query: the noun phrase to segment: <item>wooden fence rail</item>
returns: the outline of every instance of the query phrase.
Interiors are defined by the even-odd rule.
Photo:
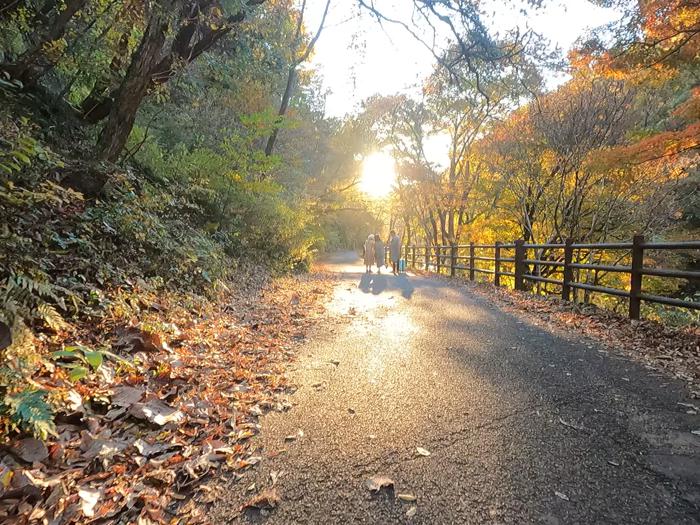
[[[468,272],[469,279],[474,281],[477,273],[493,275],[494,286],[501,286],[503,276],[512,277],[516,290],[527,290],[527,282],[542,283],[560,286],[562,299],[570,300],[574,289],[628,298],[628,314],[631,319],[639,319],[642,301],[678,307],[700,310],[700,302],[684,300],[646,293],[643,287],[643,276],[683,279],[700,282],[700,271],[692,271],[644,267],[645,251],[700,250],[700,241],[662,242],[646,242],[644,236],[639,235],[634,237],[632,242],[610,243],[578,243],[568,240],[564,243],[548,244],[526,244],[523,240],[507,243],[429,246],[412,245],[403,247],[403,254],[407,265],[415,269],[419,263],[426,272],[434,269],[440,274],[444,268],[453,277],[457,271]],[[594,283],[580,282],[575,279],[574,270],[588,270],[596,272],[629,274],[629,289],[610,288]],[[576,254],[586,251],[599,253],[606,252],[629,254],[630,265],[584,263]],[[493,269],[478,266],[481,261],[493,263]],[[560,278],[553,278],[553,274],[560,274]],[[542,268],[548,269],[543,275]]]

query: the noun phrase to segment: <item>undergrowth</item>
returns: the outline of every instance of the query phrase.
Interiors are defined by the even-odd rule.
[[[121,165],[102,165],[85,158],[89,132],[72,130],[73,142],[55,132],[43,113],[23,108],[25,101],[0,88],[0,237],[0,435],[5,440],[17,433],[30,433],[43,440],[54,432],[54,418],[70,400],[65,397],[70,387],[98,370],[103,359],[119,359],[111,350],[110,334],[97,335],[90,330],[107,319],[112,326],[139,323],[146,305],[156,304],[159,294],[180,295],[182,304],[196,304],[203,297],[244,285],[236,275],[254,265],[259,273],[283,271],[305,266],[313,240],[303,208],[294,206],[274,183],[252,180],[247,171],[260,159],[242,158],[240,151],[246,144],[227,143],[217,152],[205,149],[165,151],[155,140],[143,141],[136,132],[132,141],[142,141],[137,155]],[[105,179],[96,195],[84,195],[71,181],[77,176],[90,182]]]

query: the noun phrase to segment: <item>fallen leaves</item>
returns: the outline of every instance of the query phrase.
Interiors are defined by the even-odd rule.
[[[33,438],[26,438],[17,442],[11,449],[13,453],[24,461],[31,463],[40,462],[45,460],[49,456],[49,452],[45,444],[40,440]]]
[[[569,428],[579,431],[583,431],[585,430],[583,427],[567,422],[560,417],[558,420],[560,424]]]
[[[431,455],[431,452],[426,449],[421,447],[417,447],[416,450],[416,451],[418,455],[423,457],[427,457]]]
[[[370,492],[377,493],[384,489],[391,490],[394,486],[394,481],[390,478],[381,475],[377,475],[370,478],[364,483]]]
[[[9,447],[10,453],[0,458],[0,521],[25,523],[30,516],[35,521],[63,525],[90,522],[156,524],[177,523],[199,524],[207,521],[203,507],[216,499],[216,493],[202,482],[224,468],[235,479],[264,460],[252,439],[260,430],[260,417],[271,411],[285,412],[291,407],[285,398],[291,391],[284,375],[298,337],[322,310],[312,289],[318,289],[319,280],[310,275],[273,282],[262,299],[247,289],[241,294],[226,294],[217,305],[203,301],[189,310],[178,305],[179,297],[161,298],[148,323],[136,321],[126,330],[121,320],[86,326],[83,336],[92,348],[107,348],[110,343],[96,338],[110,336],[114,352],[91,353],[87,346],[80,351],[85,365],[96,370],[72,384],[64,367],[55,366],[63,375],[55,378],[47,367],[45,381],[53,391],[62,388],[62,412],[56,426],[56,435],[45,443],[32,438],[18,439]],[[246,504],[266,512],[278,505],[281,499],[274,489],[267,489]],[[290,304],[290,295],[297,293],[298,304]],[[64,361],[73,356],[60,354]],[[301,429],[293,438],[303,436]]]
[[[180,423],[186,418],[183,412],[172,407],[157,399],[153,399],[145,403],[137,403],[132,406],[128,414],[138,419],[143,419],[160,426],[163,426],[169,423]]]
[[[242,505],[242,510],[250,509],[267,510],[271,510],[277,507],[281,500],[275,487],[265,489],[251,498]]]
[[[101,490],[99,490],[87,487],[79,489],[78,494],[81,501],[81,510],[84,516],[90,518],[95,516],[95,508],[99,502],[102,496]]]
[[[118,407],[129,408],[136,403],[140,401],[144,394],[144,390],[141,388],[126,386],[122,385],[114,388],[111,398],[111,404]]]
[[[555,491],[554,494],[559,498],[565,501],[570,501],[569,497],[565,494],[561,492],[557,491]]]

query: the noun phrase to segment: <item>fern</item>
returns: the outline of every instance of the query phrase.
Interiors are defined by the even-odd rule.
[[[16,317],[30,323],[39,322],[53,330],[65,329],[68,324],[59,313],[54,306],[48,303],[49,300],[65,308],[65,302],[58,292],[69,293],[69,291],[46,282],[31,278],[25,275],[12,275],[6,279],[0,297],[0,319],[13,326]]]
[[[54,307],[46,303],[41,303],[35,310],[38,317],[50,328],[55,331],[59,331],[67,328],[68,324]]]
[[[28,325],[41,324],[55,330],[65,329],[68,325],[53,305],[47,302],[62,303],[62,297],[58,296],[61,289],[45,281],[31,278],[25,275],[10,275],[0,286],[0,320],[11,328],[11,344],[0,353],[0,413],[4,429],[9,430],[18,430],[34,434],[37,438],[44,439],[55,432],[53,420],[54,414],[52,407],[46,400],[46,392],[30,387],[33,375],[40,369],[44,360],[37,344],[36,338]]]
[[[45,152],[39,142],[30,135],[28,131],[29,126],[28,122],[25,118],[21,123],[21,127],[18,135],[7,151],[0,151],[0,173],[9,176],[22,171],[23,167],[31,165],[33,158]]]
[[[5,395],[2,403],[4,406],[0,409],[9,414],[9,419],[16,428],[26,432],[30,432],[36,437],[43,440],[47,439],[49,435],[55,435],[54,413],[52,408],[47,402],[45,398],[47,392],[40,390],[36,390],[26,389],[15,394],[11,394]]]

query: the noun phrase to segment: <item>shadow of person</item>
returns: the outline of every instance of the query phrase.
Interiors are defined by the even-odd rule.
[[[359,289],[366,293],[370,293],[371,283],[373,275],[369,273],[364,273],[361,278],[359,283],[358,286]]]
[[[399,274],[395,279],[398,287],[401,291],[402,296],[407,299],[411,299],[413,293],[415,289],[408,278],[405,274]]]
[[[371,283],[371,290],[373,294],[377,295],[382,293],[387,287],[387,277],[382,274],[376,274],[373,279]]]
[[[387,277],[382,274],[363,274],[363,275],[358,286],[363,292],[378,295],[382,293],[387,287]]]

